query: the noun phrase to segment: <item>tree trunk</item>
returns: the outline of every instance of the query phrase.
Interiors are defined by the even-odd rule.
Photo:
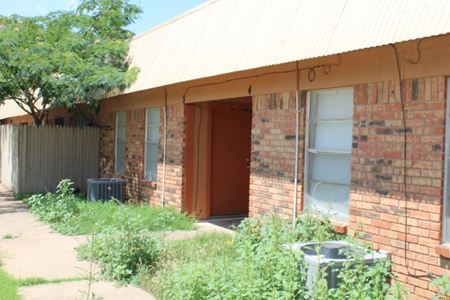
[[[40,127],[42,124],[43,120],[45,116],[46,115],[32,115],[34,123],[37,127]]]

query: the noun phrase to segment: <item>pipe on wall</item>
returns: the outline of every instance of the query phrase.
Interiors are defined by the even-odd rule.
[[[293,221],[292,219],[293,225],[295,225],[297,217],[298,194],[298,169],[299,161],[298,157],[299,155],[299,125],[300,121],[299,110],[299,63],[297,60],[296,65],[296,93],[295,98],[296,96],[295,103],[296,118],[295,141],[295,157],[294,162],[295,160],[294,173],[295,171],[294,178],[294,192]]]
[[[163,110],[163,125],[164,129],[163,138],[163,165],[162,184],[162,206],[164,207],[166,203],[165,199],[166,185],[166,167],[167,147],[167,86],[165,89],[164,107]]]

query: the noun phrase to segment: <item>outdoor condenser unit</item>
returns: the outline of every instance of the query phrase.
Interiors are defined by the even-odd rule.
[[[87,180],[87,194],[88,200],[92,202],[95,201],[116,199],[123,203],[125,200],[125,190],[126,180],[113,178],[109,179],[101,179],[95,178]]]
[[[328,288],[336,288],[339,283],[339,277],[338,279],[339,270],[343,268],[344,263],[350,260],[353,260],[354,255],[350,254],[359,251],[365,251],[364,256],[363,255],[365,264],[370,264],[376,261],[391,259],[387,251],[372,251],[355,246],[346,241],[327,241],[329,242],[315,243],[297,243],[287,246],[292,249],[303,252],[307,270],[307,288],[312,289],[314,281],[321,269],[326,268],[325,270]]]

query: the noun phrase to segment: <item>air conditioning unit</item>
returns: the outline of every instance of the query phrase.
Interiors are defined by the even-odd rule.
[[[118,200],[123,203],[125,200],[125,190],[126,180],[113,178],[105,179],[93,178],[87,180],[87,194],[88,200],[92,202],[97,201],[101,201],[101,200],[105,201],[113,199],[113,198]]]
[[[326,269],[325,270],[328,288],[336,288],[339,283],[339,277],[338,279],[339,270],[343,268],[344,263],[350,260],[354,260],[354,253],[359,253],[356,251],[365,251],[363,259],[366,264],[371,264],[376,261],[390,259],[389,253],[385,251],[373,251],[356,246],[346,241],[326,241],[328,242],[316,243],[295,243],[287,246],[292,250],[301,251],[304,255],[304,259],[306,264],[307,280],[307,285],[308,289],[312,290],[315,280],[319,274],[320,270]]]

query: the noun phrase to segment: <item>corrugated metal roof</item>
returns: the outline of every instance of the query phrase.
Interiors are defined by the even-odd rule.
[[[213,0],[147,32],[134,38],[131,42],[130,53],[132,64],[138,66],[141,70],[138,80],[127,92],[132,92],[207,77],[238,71],[341,53],[426,37],[450,33],[450,0],[269,0]]]

